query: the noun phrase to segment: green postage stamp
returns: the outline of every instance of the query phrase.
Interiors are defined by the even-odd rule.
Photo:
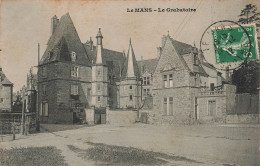
[[[256,28],[255,24],[244,24],[246,25],[241,25],[242,27],[235,25],[228,26],[216,27],[212,29],[214,48],[216,63],[216,64],[233,62],[237,62],[247,60],[255,60],[259,58],[258,52],[257,37],[256,32]]]

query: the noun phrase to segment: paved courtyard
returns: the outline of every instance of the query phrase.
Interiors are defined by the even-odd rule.
[[[259,152],[260,125],[205,125],[183,126],[156,126],[143,124],[122,125],[100,125],[89,127],[79,126],[79,128],[75,127],[67,127],[67,130],[61,131],[52,131],[45,130],[41,133],[36,134],[32,134],[28,136],[16,135],[17,139],[13,141],[11,135],[3,135],[0,144],[1,148],[6,149],[30,147],[56,147],[64,158],[65,163],[72,166],[89,165],[184,165],[199,165],[212,166],[216,165],[229,166],[255,166],[260,164],[259,157]],[[61,126],[57,127],[60,130]]]

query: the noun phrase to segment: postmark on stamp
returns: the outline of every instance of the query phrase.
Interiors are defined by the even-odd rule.
[[[242,61],[249,60],[255,60],[259,58],[258,51],[257,41],[256,28],[255,24],[247,24],[245,25],[240,25],[242,26],[235,25],[212,27],[211,31],[212,31],[215,56],[216,64],[225,63],[229,63]]]

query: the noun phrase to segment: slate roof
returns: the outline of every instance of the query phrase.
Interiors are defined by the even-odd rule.
[[[193,46],[192,46],[188,44],[177,41],[171,38],[172,43],[174,46],[178,54],[181,55],[187,54],[191,53]]]
[[[130,38],[129,50],[128,48],[127,58],[124,64],[124,66],[122,76],[124,78],[128,77],[127,76],[128,71],[126,70],[130,70],[128,68],[128,62],[129,58],[132,58],[129,56],[132,56],[133,68],[134,76],[138,78],[140,77],[140,75],[138,65],[136,60],[134,51],[131,43],[131,39]],[[129,54],[133,53],[132,54],[132,55]]]
[[[4,71],[0,71],[0,84],[5,85],[12,85],[14,84],[10,81],[8,79],[3,72]]]
[[[211,69],[216,70],[216,69],[213,65],[209,63],[204,62],[201,64]]]
[[[122,73],[124,67],[124,63],[126,59],[126,58],[122,52],[119,52],[103,48],[102,53],[102,60],[103,64],[107,65],[108,69],[109,76],[110,75],[115,77],[115,79],[119,80]],[[96,60],[96,46],[93,46],[93,50],[91,50],[91,46],[87,44],[84,44],[86,51],[89,56],[91,63],[92,61],[95,62]]]
[[[147,71],[149,73],[154,73],[158,62],[158,59],[156,58],[154,59],[149,59],[141,61],[137,61],[138,66],[139,70],[139,73],[141,73],[141,75]],[[141,64],[143,69],[141,72]]]
[[[13,85],[13,83],[9,81],[7,77],[5,77],[1,83],[3,85]]]
[[[69,12],[61,17],[59,23],[54,32],[51,36],[47,44],[47,47],[41,59],[40,64],[44,64],[53,61],[69,61],[71,60],[70,55],[71,51],[76,53],[76,63],[79,64],[84,65],[91,66],[90,60],[84,47],[80,40],[80,39],[76,30],[69,14]]]
[[[193,46],[182,42],[177,41],[173,39],[168,36],[170,39],[175,49],[178,54],[180,59],[183,63],[186,69],[188,69],[188,71],[193,73],[192,70],[193,69],[190,69],[187,63],[182,55],[189,54],[191,53],[194,48]],[[201,65],[198,65],[199,73],[204,76],[208,76],[208,75]]]

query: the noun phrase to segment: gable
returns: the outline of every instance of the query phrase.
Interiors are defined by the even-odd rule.
[[[162,51],[162,53],[159,59],[155,72],[159,72],[163,71],[163,70],[167,64],[171,64],[171,68],[175,68],[177,70],[185,70],[185,67],[182,60],[181,61],[180,57],[176,51],[176,50],[173,45],[171,40],[168,36],[164,47]]]
[[[47,47],[40,62],[40,64],[48,63],[48,62],[56,60],[59,61],[69,61],[72,59],[68,58],[68,57],[70,53],[75,52],[77,57],[75,62],[78,64],[90,66],[91,65],[90,60],[82,43],[81,42],[77,32],[71,19],[69,14],[67,13],[61,17],[60,22],[52,36],[50,38],[48,42]],[[50,52],[56,52],[50,60],[49,56]],[[63,49],[62,51],[60,50]]]

